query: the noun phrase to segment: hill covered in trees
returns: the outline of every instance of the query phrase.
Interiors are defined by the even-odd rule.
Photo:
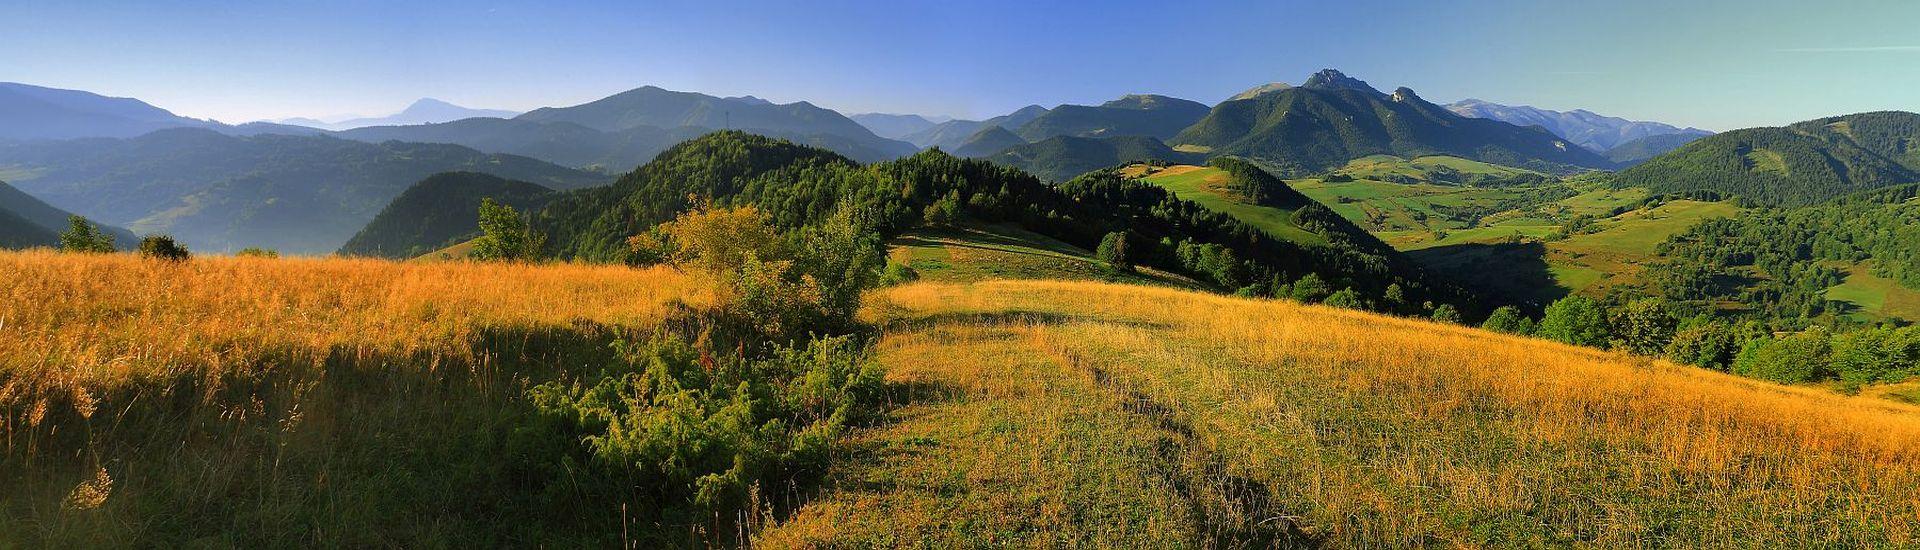
[[[603,184],[605,177],[520,156],[487,154],[457,145],[390,142],[374,144],[321,136],[264,135],[239,138],[204,129],[169,129],[130,139],[91,139],[0,144],[0,162],[32,175],[13,184],[60,208],[141,233],[169,233],[193,248],[211,251],[258,247],[299,254],[320,254],[335,251],[406,188],[434,173],[463,170],[477,171],[565,190]]]
[[[450,172],[431,176],[410,187],[389,204],[338,251],[343,255],[395,258],[412,258],[475,236],[480,231],[475,215],[484,199],[490,199],[521,211],[539,210],[554,194],[554,190],[534,184],[475,172]]]
[[[1698,134],[1676,133],[1653,135],[1627,141],[1605,152],[1606,158],[1624,167],[1631,167],[1684,146],[1707,136]]]
[[[1661,259],[1649,268],[1656,291],[1670,300],[1709,304],[1739,304],[1739,312],[1790,329],[1855,313],[1850,307],[1829,298],[1829,290],[1849,280],[1849,267],[1862,266],[1875,276],[1892,281],[1909,290],[1920,291],[1920,198],[1920,183],[1858,193],[1822,204],[1802,207],[1757,209],[1733,218],[1706,221],[1662,243],[1658,250]]]
[[[18,249],[43,246],[48,247],[58,247],[60,234],[68,229],[71,213],[52,206],[5,183],[0,181],[0,248]],[[125,248],[137,244],[138,239],[129,231],[113,226],[99,227],[114,238],[116,246]]]
[[[988,157],[1001,151],[1028,143],[1027,141],[1006,128],[996,125],[986,125],[951,152],[958,156],[972,158]]]
[[[989,160],[1017,168],[1052,181],[1063,181],[1090,171],[1138,161],[1162,161],[1176,163],[1199,163],[1205,156],[1175,151],[1157,139],[1146,136],[1125,136],[1102,138],[1057,136],[1045,140],[1004,149],[990,156]]]
[[[1858,191],[1920,181],[1920,113],[1886,111],[1822,118],[1786,126],[1737,130],[1704,138],[1619,173],[1615,180],[1619,187],[1644,187],[1659,193],[1708,191],[1737,196],[1765,205],[1796,206],[1811,204]]]
[[[1147,136],[1162,140],[1169,139],[1207,114],[1209,107],[1201,103],[1166,96],[1141,94],[1126,96],[1097,106],[1061,105],[1018,127],[1016,133],[1026,141],[1040,141],[1057,136],[1096,137]]]
[[[958,158],[931,150],[900,160],[861,166],[831,152],[740,132],[720,132],[678,145],[611,186],[570,192],[549,203],[535,218],[535,226],[549,237],[549,249],[559,257],[598,261],[633,261],[649,252],[634,248],[629,240],[691,206],[690,197],[700,197],[719,205],[755,204],[778,227],[799,227],[816,223],[846,208],[884,237],[912,228],[968,221],[1007,224],[1090,251],[1115,238],[1125,243],[1126,262],[1186,275],[1226,290],[1268,295],[1304,276],[1335,291],[1350,286],[1370,297],[1396,294],[1395,303],[1464,302],[1464,294],[1433,280],[1363,232],[1339,230],[1348,224],[1330,212],[1301,225],[1319,233],[1317,245],[1278,238],[1231,216],[1179,198],[1161,187],[1128,178],[1110,170],[1092,172],[1055,186],[1019,170],[984,161]],[[1280,187],[1262,186],[1264,201],[1298,202],[1303,199]],[[1261,176],[1278,182],[1249,164],[1239,163],[1250,181]]]
[[[1424,155],[1451,155],[1498,164],[1545,171],[1566,172],[1613,166],[1607,159],[1541,129],[1520,127],[1494,120],[1464,117],[1420,98],[1405,87],[1385,95],[1362,82],[1330,69],[1317,74],[1302,86],[1267,92],[1245,99],[1228,101],[1214,107],[1207,116],[1168,142],[1181,149],[1247,157],[1291,173],[1315,172],[1338,166],[1349,160],[1375,154],[1390,154],[1409,158]]]

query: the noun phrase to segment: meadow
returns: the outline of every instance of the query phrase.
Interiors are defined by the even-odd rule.
[[[778,547],[997,546],[1177,547],[1309,546],[1362,547],[1838,547],[1909,546],[1920,542],[1920,408],[1884,400],[1767,384],[1659,361],[1446,325],[1315,306],[1090,282],[998,281],[967,284],[924,283],[883,291],[869,312],[888,328],[878,352],[894,383],[921,389],[884,424],[856,434],[858,453],[823,496],[758,539]]]
[[[636,363],[636,341],[676,322],[675,311],[720,299],[699,277],[668,268],[204,257],[181,263],[35,251],[0,253],[0,429],[0,546],[730,546],[729,539],[771,548],[867,547],[1658,546],[1698,547],[1905,546],[1920,544],[1920,408],[1893,400],[1770,384],[1659,361],[1454,326],[1319,306],[1091,280],[929,280],[870,292],[861,316],[876,332],[871,361],[885,372],[879,413],[826,434],[837,443],[801,485],[753,488],[735,518],[671,515],[660,501],[681,493],[649,485],[649,469],[624,478],[594,457],[619,431],[584,438],[544,404],[561,394],[589,400],[609,380],[653,379],[656,370],[592,379],[608,365]],[[678,348],[649,345],[636,364],[673,364]],[[673,414],[653,420],[701,433],[716,427]],[[700,376],[700,355],[675,368]]]
[[[534,469],[541,439],[521,437],[535,415],[523,395],[529,387],[619,362],[612,343],[653,329],[679,303],[707,300],[701,285],[673,270],[574,265],[403,264],[376,260],[205,257],[186,262],[149,261],[132,255],[74,255],[42,250],[0,254],[0,390],[0,546],[390,546],[555,538],[557,533],[586,528],[618,532],[622,503],[580,501],[567,508],[539,509],[542,494],[567,494]]]

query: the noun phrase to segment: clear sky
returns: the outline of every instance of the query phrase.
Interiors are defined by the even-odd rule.
[[[1468,97],[1558,109],[1585,108],[1604,114],[1722,130],[1876,109],[1920,110],[1920,1],[1639,0],[1144,2],[836,0],[623,2],[250,0],[244,1],[0,0],[0,79],[139,98],[184,115],[229,121],[390,113],[419,97],[433,97],[472,107],[522,109],[578,103],[644,85],[725,95],[751,94],[782,102],[804,100],[846,112],[910,112],[980,118],[1004,113],[1026,104],[1095,103],[1128,93],[1161,93],[1212,103],[1264,81],[1298,83],[1313,70],[1333,66],[1385,90],[1404,85],[1439,103]]]

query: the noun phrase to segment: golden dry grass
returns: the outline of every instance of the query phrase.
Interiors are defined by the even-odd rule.
[[[0,387],[0,403],[37,389],[86,389],[186,370],[214,373],[259,366],[264,353],[304,350],[319,358],[343,350],[357,354],[431,354],[465,358],[475,331],[490,327],[548,328],[578,322],[647,326],[655,323],[674,299],[697,299],[691,280],[669,269],[636,270],[618,266],[481,264],[457,262],[422,264],[363,259],[200,257],[184,264],[146,260],[130,255],[73,255],[41,250],[0,253],[0,348],[0,370],[8,384]]]
[[[1077,402],[1116,415],[1146,415],[1185,450],[1173,459],[1146,461],[1140,469],[1175,471],[1198,503],[1195,524],[1157,534],[1226,533],[1226,538],[1185,537],[1192,547],[1273,538],[1256,527],[1290,523],[1311,539],[1339,546],[1546,546],[1645,547],[1911,546],[1920,541],[1920,408],[1807,388],[1785,387],[1657,361],[1452,326],[1329,308],[1152,288],[1081,282],[1003,281],[972,284],[921,284],[888,290],[873,310],[892,327],[881,349],[914,349],[932,336],[990,319],[1026,319],[1015,340],[1050,362],[1004,362],[965,339],[944,338],[944,352],[881,356],[885,362],[947,357],[916,370],[891,362],[895,375],[919,384],[965,384],[983,369],[1014,368],[1025,374],[992,390],[965,391],[903,409],[917,413],[945,407],[1005,408],[1014,384],[1048,379],[1042,368],[1075,373],[1129,403],[1119,408],[1096,398]],[[845,505],[886,499],[868,485],[828,497],[766,540],[799,545],[895,545],[862,527],[872,520]],[[1116,441],[1039,422],[1023,426],[1038,440],[1079,433],[1073,454],[1029,459],[1030,477],[1045,479],[1074,475],[1052,466],[1084,453],[1127,455]],[[1051,534],[1051,542],[1011,536],[1016,546],[1044,546],[1062,541],[1110,547],[1155,537],[1109,537],[1096,525]],[[956,515],[904,531],[947,535],[997,524],[995,516]],[[907,433],[940,431],[939,420],[910,415],[871,437],[896,446]],[[927,475],[935,466],[883,461],[849,475],[897,478]],[[1002,490],[1040,501],[1063,498],[1043,488],[996,487],[955,480],[947,494]],[[921,456],[977,447],[979,438],[954,432],[917,450]],[[951,498],[933,493],[890,509],[952,509]],[[1133,507],[1158,510],[1140,518],[1180,517],[1142,500]],[[1253,496],[1232,487],[1259,486]]]

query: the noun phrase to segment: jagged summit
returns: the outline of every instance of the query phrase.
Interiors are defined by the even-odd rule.
[[[1334,90],[1348,89],[1369,92],[1375,94],[1382,94],[1377,90],[1361,80],[1350,77],[1337,70],[1329,68],[1315,73],[1309,77],[1301,87],[1311,89]]]

